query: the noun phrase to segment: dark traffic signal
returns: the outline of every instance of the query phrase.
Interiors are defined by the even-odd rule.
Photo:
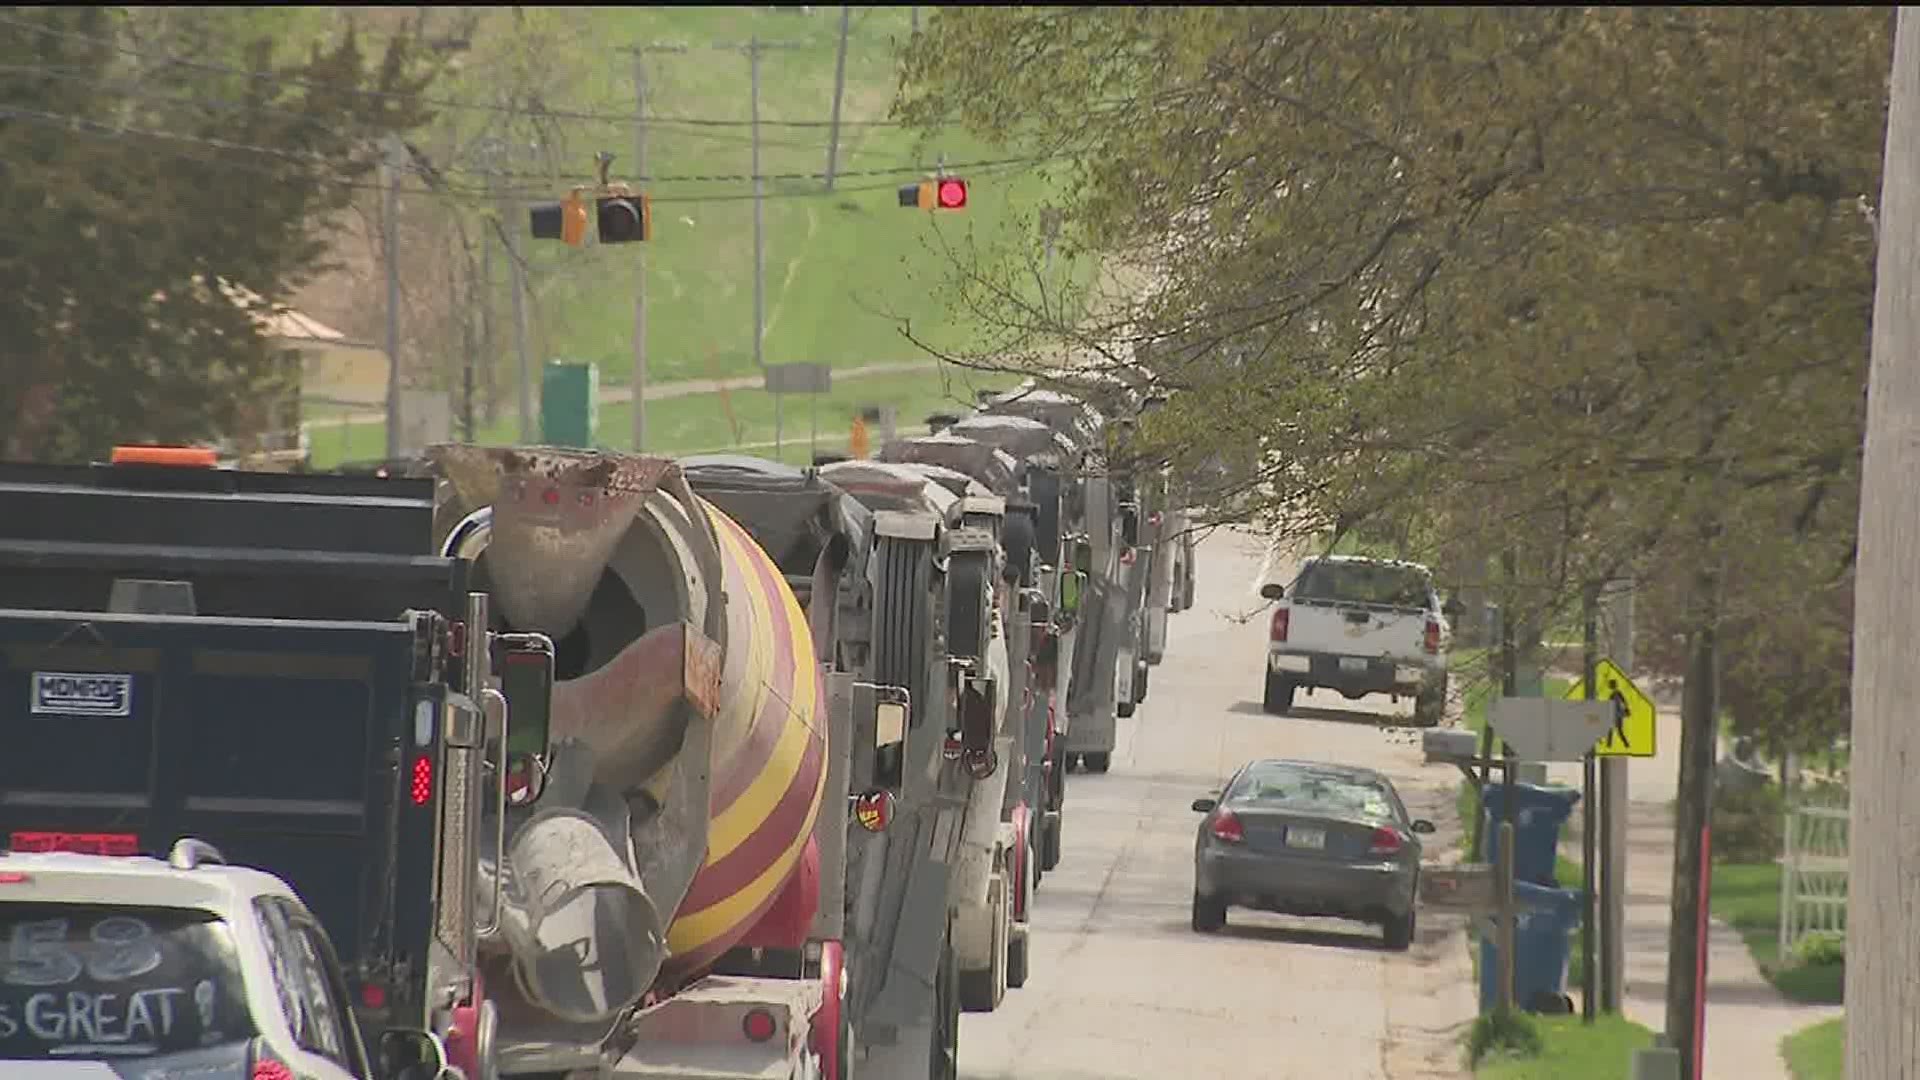
[[[600,243],[623,243],[650,240],[651,227],[650,198],[643,194],[632,196],[602,196],[597,201],[597,223]]]
[[[551,203],[535,204],[530,209],[531,234],[534,239],[561,240],[572,247],[584,244],[587,221],[586,208],[577,196],[569,196],[565,201]]]

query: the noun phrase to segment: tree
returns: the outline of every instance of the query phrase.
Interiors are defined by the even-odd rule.
[[[19,8],[0,10],[0,102],[1,199],[9,209],[10,241],[0,259],[0,318],[10,330],[0,349],[0,407],[11,456],[83,460],[118,442],[200,440],[232,432],[238,415],[285,373],[255,322],[260,309],[286,296],[321,265],[328,245],[318,225],[347,202],[375,166],[380,135],[407,130],[426,119],[417,97],[433,75],[406,32],[389,38],[382,57],[370,64],[352,27],[296,60],[274,57],[271,16],[239,9],[159,9],[122,15],[100,8]]]

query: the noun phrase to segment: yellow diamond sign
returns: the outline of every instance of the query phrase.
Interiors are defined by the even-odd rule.
[[[1637,687],[1612,660],[1603,659],[1596,665],[1595,680],[1600,689],[1599,700],[1613,700],[1615,707],[1615,720],[1612,731],[1595,743],[1593,751],[1596,756],[1652,757],[1656,755],[1656,709],[1650,698]],[[1572,686],[1566,697],[1571,700],[1581,700],[1587,697],[1585,684],[1583,679]]]

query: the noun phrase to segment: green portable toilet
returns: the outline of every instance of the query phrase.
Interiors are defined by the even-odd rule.
[[[595,363],[552,360],[543,368],[540,406],[542,443],[551,446],[586,448],[594,447],[597,427],[598,372]]]

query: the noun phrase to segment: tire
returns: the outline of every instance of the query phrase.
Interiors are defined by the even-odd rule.
[[[1094,774],[1104,775],[1109,771],[1111,760],[1110,752],[1088,752],[1082,757],[1087,771]]]
[[[1406,952],[1410,947],[1416,927],[1416,913],[1411,910],[1403,915],[1389,915],[1388,920],[1383,926],[1383,941],[1387,951]]]
[[[993,585],[988,554],[976,552],[953,554],[949,564],[946,614],[948,655],[983,662],[990,637],[993,597]]]
[[[1145,660],[1137,662],[1134,677],[1134,687],[1133,698],[1136,703],[1143,703],[1148,694],[1150,677],[1149,670],[1149,665]]]
[[[1029,956],[1031,939],[1030,934],[1009,939],[1006,969],[1008,987],[1016,989],[1024,986],[1028,978],[1030,957]]]
[[[873,615],[872,669],[875,682],[907,688],[917,715],[929,700],[926,691],[931,635],[929,613],[932,590],[932,561],[930,547],[923,542],[884,537],[878,541],[880,568]],[[909,718],[913,726],[918,726],[920,715]]]
[[[1132,702],[1121,702],[1116,705],[1116,715],[1121,718],[1130,718],[1135,714],[1136,708],[1136,703]]]
[[[1061,834],[1063,823],[1063,817],[1055,817],[1050,826],[1044,823],[1041,832],[1041,846],[1040,867],[1046,871],[1051,871],[1059,865],[1062,852],[1062,841]]]
[[[1200,933],[1212,933],[1225,927],[1227,918],[1227,904],[1215,898],[1207,896],[1197,890],[1193,893],[1191,924],[1194,931]]]
[[[1291,710],[1296,689],[1295,684],[1270,672],[1265,678],[1262,706],[1264,711],[1269,714],[1284,716]]]
[[[1417,726],[1431,728],[1439,725],[1444,718],[1448,684],[1444,677],[1438,681],[1423,685],[1415,700],[1414,711],[1414,721]]]
[[[958,1055],[960,1014],[959,1001],[958,973],[951,943],[951,927],[950,922],[942,943],[940,963],[936,974],[934,1020],[931,1026],[929,1080],[958,1080]]]
[[[1012,915],[1011,884],[1003,878],[999,901],[991,903],[995,920],[989,951],[989,964],[983,969],[960,970],[959,975],[959,1003],[962,1011],[972,1013],[986,1013],[994,1011],[1003,1001],[1009,982],[1009,961]]]

